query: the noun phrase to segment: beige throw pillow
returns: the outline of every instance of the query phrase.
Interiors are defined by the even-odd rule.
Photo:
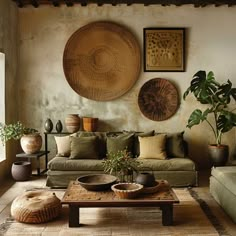
[[[162,134],[158,135],[149,137],[137,137],[139,138],[140,148],[140,153],[139,158],[142,159],[162,159],[166,159],[166,152],[165,148],[166,140],[166,134]]]
[[[69,157],[71,152],[71,142],[70,138],[71,136],[75,137],[76,135],[76,133],[66,136],[54,136],[56,142],[57,148],[57,156]]]

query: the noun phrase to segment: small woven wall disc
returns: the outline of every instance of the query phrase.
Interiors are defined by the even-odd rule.
[[[139,45],[136,39],[128,30],[121,26],[110,22],[95,22],[84,26],[75,32],[69,39],[65,47],[63,58],[63,65],[65,76],[72,89],[80,95],[91,100],[102,101],[112,100],[121,96],[129,90],[130,90],[138,78],[140,71],[141,58]]]
[[[171,117],[177,111],[179,104],[179,100],[178,93],[174,85],[169,81],[165,79],[157,78],[150,80],[143,85],[140,90],[138,97],[138,104],[140,109],[144,116],[145,116],[149,119],[156,121],[162,121],[167,119]]]

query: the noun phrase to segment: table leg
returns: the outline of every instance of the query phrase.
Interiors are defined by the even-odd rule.
[[[40,173],[40,159],[41,158],[37,157],[37,174],[39,177]]]
[[[69,205],[69,227],[78,227],[80,226],[79,219],[79,207],[74,205]]]
[[[169,205],[165,205],[161,206],[162,214],[162,222],[163,226],[168,226],[173,225],[173,204],[167,204]]]

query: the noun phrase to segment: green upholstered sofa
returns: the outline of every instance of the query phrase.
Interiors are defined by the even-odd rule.
[[[214,198],[218,203],[231,218],[236,224],[236,207],[235,209],[236,201],[236,166],[225,166],[223,167],[213,167],[211,171],[210,184],[210,192]]]
[[[78,177],[84,175],[96,173],[104,173],[102,164],[103,160],[106,156],[106,154],[110,150],[112,145],[117,145],[120,137],[132,136],[132,142],[128,144],[126,143],[132,151],[134,159],[139,157],[141,151],[140,148],[139,137],[147,137],[154,136],[154,131],[144,133],[140,132],[129,132],[127,135],[119,132],[85,132],[81,131],[73,135],[80,138],[87,137],[96,136],[96,140],[98,147],[97,151],[98,155],[89,148],[89,152],[92,152],[91,156],[83,158],[77,155],[77,158],[73,149],[77,148],[73,140],[80,140],[72,137],[68,139],[73,139],[70,145],[70,155],[61,155],[59,152],[54,158],[49,161],[48,165],[47,180],[46,185],[53,188],[60,187],[64,188],[68,186],[69,181],[74,180]],[[167,179],[172,186],[197,186],[197,172],[195,164],[187,155],[187,144],[183,137],[183,131],[182,133],[168,134],[166,135],[165,146],[165,150],[167,155],[165,159],[150,158],[141,160],[141,165],[139,168],[140,171],[146,171],[152,169],[153,173],[157,179]],[[96,158],[92,156],[96,154]],[[71,158],[72,156],[76,158]]]

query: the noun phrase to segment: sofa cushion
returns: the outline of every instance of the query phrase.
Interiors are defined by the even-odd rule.
[[[87,160],[81,159],[71,159],[63,157],[54,157],[53,159],[49,161],[48,166],[49,169],[52,170],[71,171],[103,171],[103,167],[102,162],[104,160],[96,159],[85,159]]]
[[[184,141],[184,137],[183,139],[184,132],[178,132],[180,133],[167,134],[166,143],[166,148],[167,156],[168,158],[177,157],[185,157],[186,153],[185,152]]]
[[[54,136],[57,148],[57,156],[64,156],[69,157],[70,155],[71,146],[71,142],[70,137],[73,136],[73,137],[77,135],[75,132],[74,134],[73,134],[66,136]]]
[[[106,157],[107,150],[106,147],[106,132],[86,132],[80,131],[78,135],[80,137],[85,137],[96,136],[97,138],[98,147],[99,157],[99,158],[103,159],[102,158]]]
[[[164,134],[160,134],[158,135],[157,135],[149,137],[138,137],[140,145],[140,152],[139,159],[153,158],[158,159],[166,159],[166,152],[165,148],[166,142],[166,135]]]
[[[93,159],[95,160],[89,159],[69,159],[65,157],[54,157],[53,159],[49,161],[48,166],[49,169],[55,171],[103,171],[103,166],[102,164],[103,160]],[[148,159],[144,159],[141,161],[141,165],[139,168],[141,171],[142,169],[147,170],[146,168],[150,168],[154,171],[191,171],[195,170],[195,165],[193,161],[187,158],[173,158],[169,160]]]
[[[93,136],[89,137],[70,137],[71,141],[71,150],[70,159],[97,159],[99,158],[98,151],[97,137]]]
[[[125,149],[133,155],[134,136],[134,134],[132,133],[128,133],[126,134],[121,134],[115,137],[112,137],[108,136],[107,139],[107,153],[115,153],[119,151],[121,151]]]
[[[211,175],[213,176],[223,185],[236,196],[236,176],[236,166],[223,166],[221,167],[213,167],[211,171]]]
[[[190,159],[186,158],[174,158],[170,159],[161,160],[155,159],[142,159],[141,161],[141,165],[139,168],[140,170],[145,169],[143,170],[151,169],[154,171],[191,171],[195,170],[195,166],[194,162]]]

